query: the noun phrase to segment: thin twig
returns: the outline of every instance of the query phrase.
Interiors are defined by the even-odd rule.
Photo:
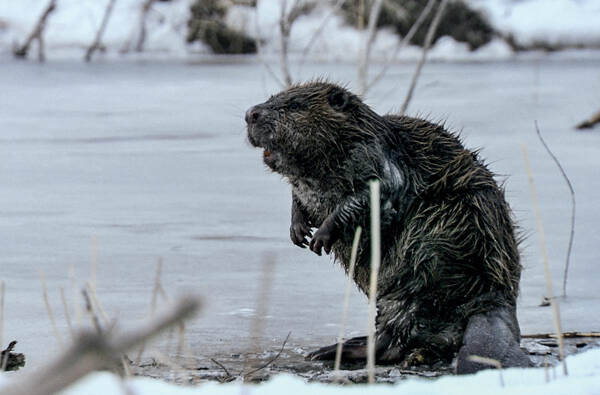
[[[380,241],[380,184],[378,180],[374,180],[369,183],[370,189],[371,223],[371,267],[369,293],[369,314],[367,344],[367,360],[368,382],[373,384],[375,380],[375,335],[376,329],[375,325],[376,315],[376,305],[378,276],[381,258]]]
[[[57,341],[61,350],[65,349],[62,337],[58,330],[52,309],[50,305],[48,296],[46,283],[44,271],[42,269],[41,274],[41,281],[42,285],[43,297],[49,318]]]
[[[357,254],[359,242],[361,235],[362,229],[359,225],[356,230],[352,246],[351,253],[350,263],[348,271],[348,277],[346,283],[342,316],[340,326],[340,331],[339,333],[334,366],[334,371],[339,374],[343,344],[343,340],[347,319],[349,304],[350,293],[354,279],[355,266],[357,258]]]
[[[553,310],[554,323],[558,338],[559,346],[559,353],[563,368],[563,373],[567,376],[567,367],[565,358],[564,341],[561,328],[559,307],[557,301],[553,295],[551,274],[548,259],[545,240],[544,230],[540,212],[533,176],[527,152],[526,146],[523,143],[522,148],[526,170],[528,177],[531,194],[534,207],[540,244],[544,266],[547,291],[550,296],[550,299]]]
[[[440,22],[442,18],[443,13],[448,2],[448,0],[442,0],[441,4],[439,5],[433,20],[427,33],[423,47],[422,54],[410,84],[405,100],[402,105],[400,112],[400,115],[404,115],[410,102],[422,69],[426,60],[427,55]]]
[[[542,136],[537,121],[534,122],[537,135],[543,146],[554,161],[559,169],[570,191],[571,197],[571,225],[570,234],[563,277],[563,282],[562,287],[563,297],[567,296],[566,288],[567,286],[567,279],[571,252],[574,238],[576,203],[574,189],[570,180],[563,168],[560,162],[550,149]]]
[[[227,368],[221,363],[215,359],[214,358],[210,358],[210,360],[223,370],[227,376],[228,377],[232,377],[232,376]]]
[[[284,341],[278,353],[264,364],[255,369],[252,370],[244,375],[244,380],[245,380],[250,377],[255,373],[267,367],[280,357],[291,334],[291,332],[289,332]]]

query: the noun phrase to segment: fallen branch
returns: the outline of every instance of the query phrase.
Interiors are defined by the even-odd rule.
[[[577,129],[585,129],[594,127],[596,124],[600,123],[600,111],[596,113],[588,119],[584,121],[577,125],[576,126]]]
[[[569,179],[560,162],[547,145],[541,134],[537,121],[535,121],[535,127],[537,135],[542,144],[557,166],[566,182],[571,194],[571,225],[570,234],[563,277],[563,282],[562,286],[563,296],[566,297],[567,278],[572,248],[574,237],[576,204],[575,197],[575,191]]]
[[[17,370],[21,367],[25,366],[25,358],[24,354],[20,353],[14,353],[12,352],[14,348],[18,341],[11,341],[7,348],[0,352],[0,371],[12,371]]]
[[[582,332],[572,331],[570,332],[563,332],[562,335],[563,338],[600,338],[600,332]],[[555,339],[559,337],[554,333],[535,333],[533,334],[525,334],[521,335],[521,338],[531,338],[548,339],[552,338]]]
[[[60,391],[78,379],[93,371],[119,363],[119,357],[124,352],[156,335],[171,326],[191,317],[201,306],[199,300],[195,298],[190,297],[182,299],[179,303],[151,322],[141,326],[137,329],[118,336],[110,336],[89,332],[81,334],[78,339],[68,350],[40,371],[33,371],[18,377],[3,388],[2,395],[38,395],[55,393]]]

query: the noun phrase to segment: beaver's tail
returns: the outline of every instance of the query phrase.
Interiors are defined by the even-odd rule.
[[[516,310],[514,306],[502,306],[488,312],[472,315],[469,320],[463,338],[463,344],[459,351],[457,361],[457,374],[464,374],[474,373],[480,370],[492,367],[488,364],[474,361],[470,356],[478,356],[497,361],[501,364],[502,368],[517,367],[527,367],[532,366],[529,357],[520,349],[520,333],[516,315]]]

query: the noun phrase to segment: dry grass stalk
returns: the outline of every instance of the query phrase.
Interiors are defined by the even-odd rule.
[[[83,290],[82,288],[82,293],[85,303],[86,310],[91,319],[92,323],[98,334],[102,334],[103,330],[97,315],[94,310],[89,294],[86,288],[84,288]]]
[[[49,301],[44,271],[41,269],[41,281],[42,285],[43,297],[47,311],[53,330],[55,337],[59,345],[60,351],[64,350],[64,345],[62,337],[58,330],[53,312]]]
[[[368,382],[373,384],[375,380],[375,329],[377,289],[378,276],[381,258],[380,241],[380,184],[378,180],[370,181],[370,192],[371,196],[370,200],[371,210],[371,267],[369,293],[369,314],[367,344],[367,360]]]
[[[69,311],[68,306],[65,295],[64,288],[61,286],[59,289],[65,317],[70,335],[73,340],[75,337],[75,335],[71,320]]]
[[[86,286],[89,292],[89,295],[91,299],[92,305],[95,311],[99,314],[102,319],[104,323],[106,328],[108,328],[112,325],[107,315],[101,305],[96,293],[96,289],[88,282],[86,282]]]
[[[98,259],[97,255],[98,245],[97,238],[94,234],[92,237],[92,246],[91,269],[91,276],[90,283],[94,290],[95,288],[96,290],[97,281],[97,277]]]
[[[264,259],[261,272],[261,278],[258,290],[255,313],[250,328],[250,337],[252,340],[252,352],[258,352],[259,348],[259,339],[263,336],[266,322],[265,318],[267,314],[275,267],[276,262],[273,255],[267,254]],[[248,360],[245,360],[244,363],[242,375],[245,381],[251,378],[252,374],[246,372]]]
[[[502,371],[502,365],[500,361],[490,358],[480,356],[476,355],[470,355],[468,358],[470,361],[495,367],[495,368],[499,370],[500,383],[501,387],[504,387],[504,383]]]
[[[340,368],[344,334],[347,321],[347,316],[349,305],[350,292],[352,287],[359,243],[362,231],[362,229],[359,225],[356,230],[352,245],[350,263],[348,271],[344,299],[343,309],[338,340],[334,365],[334,370],[336,374],[339,374]]]
[[[440,22],[448,0],[443,0],[438,7],[437,11],[427,33],[423,47],[422,54],[410,84],[405,100],[402,105],[400,112],[400,115],[404,115],[412,98],[417,82],[426,59],[427,55]]]
[[[3,343],[3,338],[4,318],[5,295],[5,282],[3,279],[0,283],[0,347],[2,347]]]
[[[158,294],[162,288],[161,284],[162,262],[163,264],[162,258],[159,258],[157,264],[154,284],[151,302],[150,317],[153,317],[157,307]],[[136,357],[136,364],[140,364],[142,356],[145,350],[145,345],[146,344],[142,343],[140,348]]]
[[[568,375],[565,357],[564,341],[561,328],[559,307],[554,296],[552,288],[552,281],[546,246],[544,230],[540,211],[532,172],[527,152],[527,147],[523,143],[522,147],[523,155],[530,188],[532,201],[534,206],[538,233],[543,262],[544,264],[546,284],[552,307],[554,323],[559,343],[559,353],[563,368],[563,374]]]
[[[570,191],[571,197],[571,223],[570,234],[563,277],[562,291],[563,297],[567,297],[566,287],[567,289],[567,279],[571,253],[574,237],[576,205],[575,196],[575,192],[569,178],[563,168],[560,162],[550,149],[541,134],[537,121],[535,121],[535,128],[538,137],[544,147],[556,164],[564,179]]]
[[[80,378],[93,371],[109,366],[114,366],[115,359],[124,352],[156,335],[175,324],[190,317],[200,309],[200,303],[197,298],[187,297],[182,300],[148,323],[142,325],[136,329],[120,335],[108,337],[101,334],[88,333],[82,334],[66,352],[40,370],[35,371],[16,377],[12,384],[3,388],[2,395],[37,395],[57,393]]]
[[[73,307],[75,316],[75,324],[78,329],[81,329],[82,325],[82,310],[78,296],[78,290],[74,267],[73,265],[69,265],[68,274],[70,280],[71,286],[71,290]]]

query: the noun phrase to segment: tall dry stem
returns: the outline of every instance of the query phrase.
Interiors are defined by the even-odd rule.
[[[559,343],[559,354],[562,362],[563,372],[566,376],[568,374],[565,356],[564,345],[564,341],[561,328],[559,307],[554,296],[552,286],[552,281],[546,246],[544,230],[540,211],[532,172],[529,160],[526,146],[522,143],[522,148],[526,171],[528,176],[529,183],[532,201],[534,206],[538,234],[544,267],[546,284],[547,290],[552,307],[554,323]]]
[[[374,383],[375,379],[375,330],[377,289],[378,277],[381,257],[380,218],[380,184],[378,180],[374,180],[369,183],[370,188],[371,222],[371,266],[369,292],[369,314],[367,344],[367,363],[368,379],[369,383]]]
[[[47,311],[48,316],[51,322],[51,323],[55,337],[59,345],[61,352],[64,348],[64,343],[61,335],[58,330],[53,312],[49,301],[44,271],[41,269],[41,281],[42,285],[43,297]]]
[[[3,279],[0,283],[0,348],[3,347],[3,338],[4,318],[5,295],[5,282]]]
[[[59,289],[64,313],[68,328],[71,339],[75,339],[75,333],[72,324],[69,310],[65,295],[64,288],[61,286]]]

